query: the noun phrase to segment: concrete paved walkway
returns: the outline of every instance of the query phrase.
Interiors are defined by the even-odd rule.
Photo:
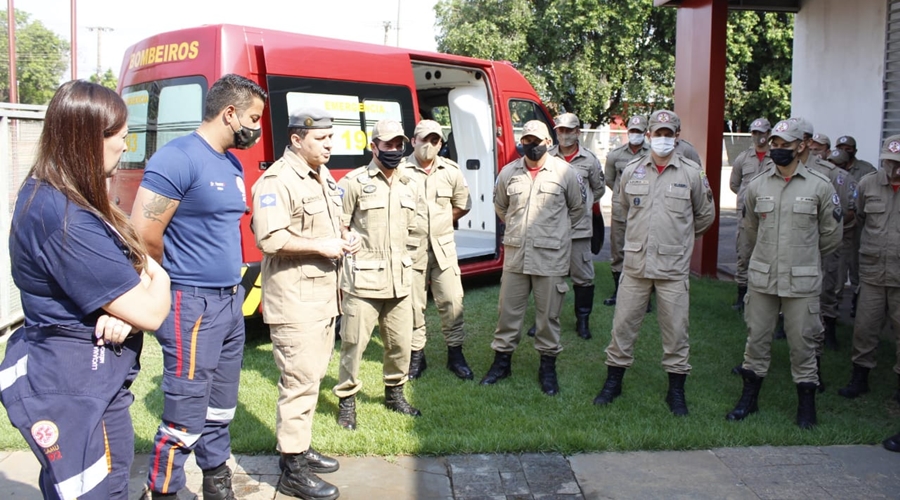
[[[888,452],[880,446],[831,446],[827,447],[756,447],[677,452],[598,453],[564,456],[559,454],[471,455],[440,457],[343,457],[339,472],[322,476],[340,487],[342,500],[455,499],[459,500],[584,499],[859,499],[900,498],[900,454]],[[277,456],[236,456],[232,463],[236,496],[240,500],[283,499],[291,498],[276,493],[275,488],[279,476]],[[37,485],[39,467],[31,452],[0,452],[0,496],[4,499],[28,500],[41,498]],[[131,482],[131,500],[140,498],[147,475],[147,455],[136,456]],[[189,459],[188,487],[180,492],[180,499],[193,499],[200,490],[202,475]]]

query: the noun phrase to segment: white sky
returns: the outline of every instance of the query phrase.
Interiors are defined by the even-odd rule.
[[[391,21],[388,44],[397,45],[397,26],[399,4],[400,46],[422,50],[436,50],[434,6],[438,0],[152,0],[146,1],[76,0],[77,69],[79,78],[86,78],[97,70],[97,32],[88,31],[88,27],[106,27],[114,31],[101,33],[101,65],[104,72],[109,68],[118,76],[126,48],[141,40],[158,33],[207,24],[228,23],[380,44],[384,43],[384,21]],[[14,8],[31,14],[31,20],[39,20],[63,39],[70,41],[70,0],[14,0]],[[66,71],[63,80],[70,80],[70,70]]]

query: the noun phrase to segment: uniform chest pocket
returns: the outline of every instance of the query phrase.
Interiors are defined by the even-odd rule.
[[[636,183],[630,182],[624,185],[625,192],[629,199],[631,207],[640,208],[646,205],[644,200],[650,191],[650,187],[648,183]]]
[[[359,198],[360,224],[363,228],[378,227],[382,227],[386,225],[387,221],[387,197],[377,196],[364,196]]]
[[[436,195],[435,200],[437,204],[441,206],[445,206],[450,203],[453,193],[452,189],[436,189]]]
[[[687,216],[690,211],[691,204],[690,195],[690,190],[687,188],[675,187],[671,187],[665,194],[665,203],[668,210],[684,216]]]
[[[817,215],[818,211],[815,202],[799,201],[793,204],[792,213],[792,223],[793,227],[802,228],[808,228],[813,226],[817,226]]]
[[[554,182],[549,181],[545,181],[540,184],[538,191],[539,193],[539,200],[544,201],[554,200],[557,197],[563,194],[564,190],[563,186]]]
[[[326,210],[326,202],[324,198],[318,197],[313,198],[306,198],[302,200],[303,204],[303,208],[304,212],[308,215],[313,215],[318,214]]]
[[[766,222],[775,223],[771,215],[775,209],[775,202],[771,200],[758,200],[753,211],[760,217],[760,224]]]
[[[885,213],[886,209],[886,204],[879,202],[872,202],[866,201],[865,210],[864,210],[866,214],[881,214]]]

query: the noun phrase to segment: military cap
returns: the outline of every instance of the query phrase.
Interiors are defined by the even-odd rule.
[[[837,146],[843,145],[847,145],[853,148],[856,148],[856,141],[854,137],[845,135],[838,138],[836,145]]]
[[[814,135],[814,128],[811,122],[801,117],[793,117],[789,119],[789,120],[795,123],[799,129],[802,133],[811,137]]]
[[[879,158],[882,160],[893,160],[900,161],[900,135],[894,135],[885,139]]]
[[[385,119],[375,123],[372,134],[371,139],[385,142],[401,136],[406,143],[410,140],[405,136],[403,128],[401,124],[394,120],[389,120]]]
[[[648,127],[648,121],[646,117],[642,115],[633,115],[629,120],[627,124],[627,130],[638,130],[642,133],[646,132]]]
[[[770,140],[778,137],[788,142],[791,142],[803,139],[803,131],[801,130],[797,121],[786,120],[782,120],[775,125],[770,136]]]
[[[660,128],[667,128],[676,133],[680,127],[680,118],[674,112],[667,110],[657,110],[650,115],[649,122],[649,128],[652,133]]]
[[[437,121],[424,119],[426,120],[420,120],[414,131],[414,137],[424,138],[431,134],[437,134],[443,141],[443,131],[441,126]]]
[[[319,129],[332,128],[333,117],[326,111],[320,108],[314,107],[303,107],[293,111],[290,115],[288,126],[290,128]]]
[[[559,127],[574,129],[580,129],[580,121],[578,117],[573,113],[565,113],[555,117],[554,120],[555,124],[554,128],[561,128]]]
[[[529,136],[534,136],[541,140],[546,140],[551,138],[549,131],[545,123],[539,120],[532,120],[525,123],[523,129],[522,137]]]
[[[831,143],[830,139],[826,134],[817,133],[813,135],[812,140],[817,143],[824,145],[830,149]]]
[[[840,167],[846,165],[849,161],[849,154],[841,149],[833,149],[826,159],[833,164]],[[900,143],[898,143],[898,147],[900,147]]]
[[[758,118],[751,123],[750,132],[761,132],[765,133],[771,131],[771,125],[769,121],[765,118]]]

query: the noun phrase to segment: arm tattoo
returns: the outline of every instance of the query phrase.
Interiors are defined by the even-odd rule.
[[[168,198],[158,194],[154,194],[153,198],[142,205],[143,213],[144,218],[162,223],[162,220],[158,217],[175,205],[174,201]]]

